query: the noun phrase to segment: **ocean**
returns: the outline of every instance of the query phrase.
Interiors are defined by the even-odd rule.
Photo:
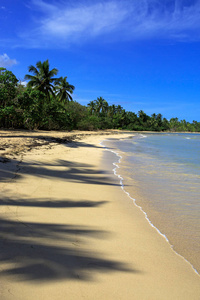
[[[174,133],[136,133],[132,137],[121,140],[114,139],[104,141],[103,144],[107,149],[117,154],[116,161],[114,162],[114,172],[121,180],[122,188],[128,193],[135,203],[138,206],[144,211],[148,220],[168,241],[173,249],[180,255],[190,262],[196,272],[200,273],[200,134]]]

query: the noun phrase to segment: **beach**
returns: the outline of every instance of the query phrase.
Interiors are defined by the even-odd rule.
[[[113,174],[113,158],[116,154],[106,151],[101,142],[108,138],[126,138],[129,134],[118,131],[86,132],[46,132],[10,131],[0,131],[0,154],[1,206],[0,215],[1,223],[0,256],[1,260],[0,269],[0,300],[63,299],[171,299],[200,299],[200,278],[188,262],[172,250],[168,242],[147,221],[144,214],[127,195],[121,187],[119,178]]]

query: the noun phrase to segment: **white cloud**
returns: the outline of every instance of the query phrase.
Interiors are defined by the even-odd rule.
[[[79,5],[71,7],[50,5],[41,0],[34,0],[33,4],[37,6],[40,11],[46,14],[41,19],[39,24],[29,36],[33,36],[35,41],[37,37],[44,42],[52,40],[53,37],[56,41],[61,40],[67,43],[72,43],[81,41],[114,31],[125,19],[128,14],[128,8],[115,1],[103,2],[94,3],[89,5]]]
[[[4,55],[0,55],[0,67],[5,67],[3,68],[7,67],[17,64],[17,63],[16,59],[10,59],[8,55],[6,54],[2,54]]]
[[[200,34],[197,34],[200,28],[200,1],[198,0],[189,2],[191,4],[186,5],[188,1],[180,0],[171,1],[167,0],[168,1],[145,0],[141,0],[139,5],[135,5],[135,7],[132,13],[133,20],[130,32],[133,38],[138,38],[159,37],[183,40],[200,39]]]
[[[189,5],[187,0],[123,0],[97,1],[83,0],[72,2],[55,1],[53,5],[41,0],[32,0],[33,7],[41,14],[41,18],[35,18],[34,29],[20,36],[32,47],[35,47],[68,46],[75,43],[82,43],[100,36],[107,37],[116,40],[128,39],[132,40],[154,38],[158,37],[176,40],[200,40],[200,0],[191,0]],[[73,3],[70,7],[69,3]]]

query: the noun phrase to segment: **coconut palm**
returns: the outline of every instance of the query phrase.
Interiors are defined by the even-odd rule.
[[[112,118],[113,118],[113,117],[116,113],[116,107],[113,103],[113,105],[109,106],[108,111],[108,116]]]
[[[116,113],[121,114],[123,109],[124,108],[120,105],[117,105],[116,108]]]
[[[87,104],[88,108],[88,109],[90,113],[90,114],[94,114],[94,113],[96,110],[96,105],[95,101],[90,101],[88,105]]]
[[[98,114],[107,112],[108,108],[108,104],[106,100],[101,97],[99,97],[99,99],[98,97],[96,101],[95,99],[96,106],[96,110]]]
[[[30,87],[34,88],[42,92],[46,95],[48,100],[50,99],[50,94],[54,96],[55,96],[54,91],[54,83],[57,79],[58,78],[53,78],[56,74],[57,76],[58,70],[54,67],[51,71],[50,68],[48,58],[47,60],[43,62],[39,61],[36,63],[36,67],[32,65],[29,66],[28,71],[34,74],[34,75],[25,74],[25,80],[29,80],[27,86]]]
[[[67,76],[63,77],[65,78],[61,77],[57,79],[59,80],[56,80],[56,87],[58,100],[64,104],[64,103],[68,103],[69,101],[73,101],[71,94],[72,94],[75,88],[74,86],[69,84],[67,81]]]

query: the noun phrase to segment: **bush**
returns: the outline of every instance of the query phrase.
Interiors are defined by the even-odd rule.
[[[77,129],[82,130],[90,130],[88,131],[96,130],[100,128],[100,124],[99,119],[97,116],[91,115],[89,116],[88,116],[84,119],[78,122],[77,127]]]

